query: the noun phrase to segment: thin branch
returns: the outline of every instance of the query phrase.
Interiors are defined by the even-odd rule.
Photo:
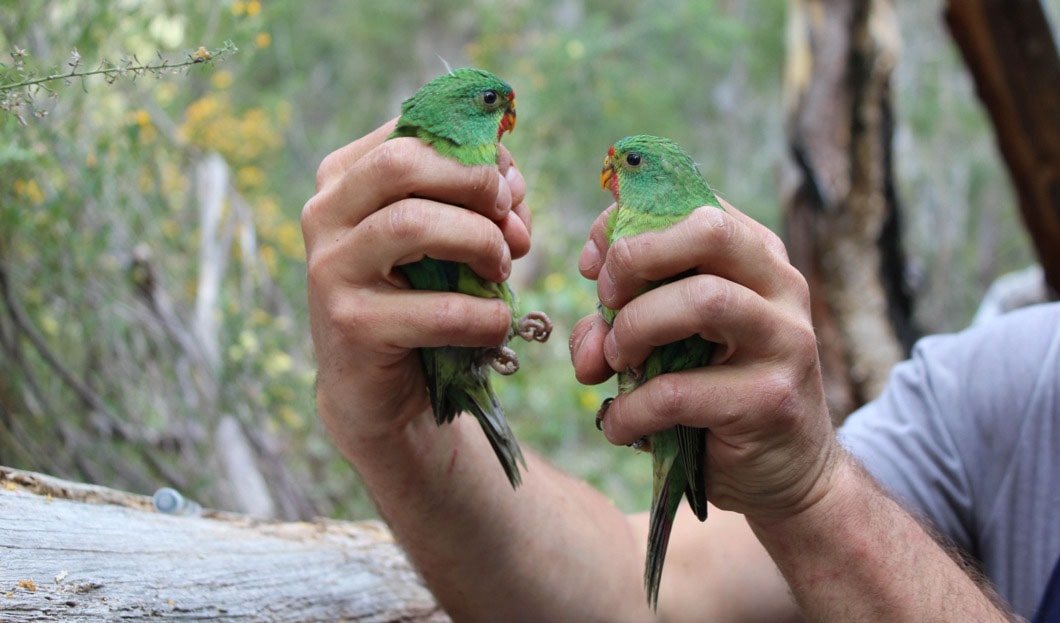
[[[54,81],[89,77],[99,75],[116,78],[125,73],[132,73],[139,75],[151,72],[185,68],[197,64],[204,64],[218,60],[226,54],[238,50],[229,41],[223,47],[215,51],[210,51],[202,48],[188,55],[188,60],[171,65],[166,59],[158,63],[143,63],[136,65],[115,66],[88,71],[79,71],[75,68],[69,72],[57,73],[46,76],[25,80],[21,82],[4,84],[0,85],[0,92],[8,91],[35,86]]]

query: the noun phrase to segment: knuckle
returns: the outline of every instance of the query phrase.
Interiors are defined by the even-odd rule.
[[[764,377],[760,385],[761,395],[766,411],[772,414],[772,418],[777,425],[787,428],[793,426],[800,416],[798,384],[792,371],[779,369],[771,372]]]
[[[358,343],[368,341],[375,332],[370,329],[373,325],[369,317],[370,311],[365,299],[356,289],[339,292],[335,292],[326,299],[325,309],[326,321],[346,342]]]
[[[317,218],[317,214],[320,209],[319,205],[320,201],[320,194],[315,194],[306,201],[300,214],[300,225],[304,236],[308,243],[309,234],[314,228],[315,222]]]
[[[699,275],[692,279],[687,290],[689,302],[698,318],[716,318],[725,314],[732,302],[732,290],[723,279],[710,275]]]
[[[491,166],[476,166],[469,169],[469,177],[468,182],[472,190],[476,193],[480,193],[483,197],[487,197],[492,201],[498,190],[500,177],[496,168]]]
[[[416,209],[416,202],[409,200],[402,200],[390,206],[387,212],[387,225],[391,235],[394,239],[415,241],[423,238],[430,226],[429,220],[430,216],[421,210]]]
[[[695,220],[691,222],[701,239],[699,243],[713,247],[726,248],[731,245],[736,233],[736,221],[722,210],[711,208],[702,208],[693,212],[692,216]]]
[[[802,272],[790,264],[784,264],[786,268],[782,271],[787,275],[788,290],[792,293],[802,309],[810,309],[811,295],[808,283]]]
[[[764,243],[768,250],[785,264],[790,262],[786,246],[780,237],[774,232],[764,227]]]
[[[329,154],[322,160],[316,171],[315,182],[316,191],[319,192],[334,176],[341,168],[340,159],[337,151]]]
[[[651,401],[657,408],[651,410],[656,418],[668,424],[672,423],[678,414],[683,413],[688,397],[688,390],[679,376],[671,374],[665,374],[655,378],[652,387]]]
[[[381,179],[386,179],[398,182],[404,181],[416,168],[417,164],[415,150],[411,148],[409,141],[399,139],[383,142],[379,147],[372,151],[368,162],[369,172]]]
[[[800,356],[813,355],[813,360],[816,361],[818,346],[816,335],[812,327],[805,322],[798,322],[789,332],[790,338],[795,346],[795,350]]]

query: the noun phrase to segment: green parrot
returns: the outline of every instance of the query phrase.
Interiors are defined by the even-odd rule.
[[[495,283],[480,278],[466,264],[427,258],[399,267],[412,288],[424,290],[457,292],[487,298],[500,298],[512,309],[513,324],[505,343],[492,348],[445,347],[419,349],[435,420],[440,425],[450,422],[462,412],[470,412],[481,425],[513,488],[521,483],[519,463],[525,468],[526,463],[489,381],[489,367],[507,376],[520,368],[517,356],[506,343],[516,333],[528,341],[546,342],[553,328],[548,316],[540,312],[532,312],[517,321],[514,295],[506,283]],[[491,73],[480,69],[460,68],[433,79],[403,103],[396,128],[388,138],[415,137],[432,146],[438,153],[468,166],[497,165],[499,141],[503,133],[513,131],[516,122],[515,95],[511,86]]]
[[[600,177],[601,187],[611,192],[617,204],[605,227],[611,244],[623,237],[664,229],[683,219],[700,206],[722,207],[690,156],[669,139],[646,135],[624,137],[609,148]],[[653,462],[653,489],[645,573],[645,584],[649,605],[656,608],[663,564],[674,518],[682,497],[686,497],[696,516],[702,521],[707,517],[706,483],[706,429],[679,426],[656,433],[633,445],[651,451]],[[654,349],[642,366],[618,374],[619,393],[627,393],[659,374],[709,365],[716,345],[696,335]],[[600,305],[605,320],[611,325],[618,312]],[[598,428],[612,400],[606,399],[597,415]],[[661,285],[666,281],[649,285],[648,289]]]

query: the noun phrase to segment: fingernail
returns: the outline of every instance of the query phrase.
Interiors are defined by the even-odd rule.
[[[502,250],[501,265],[502,281],[507,279],[510,275],[512,266],[511,254],[510,247],[506,244],[502,244]]]
[[[498,175],[500,179],[495,204],[497,211],[503,215],[510,211],[511,207],[511,192],[507,180],[498,171]]]
[[[579,259],[578,267],[581,272],[586,272],[593,268],[600,263],[602,257],[602,253],[593,240],[589,239],[583,247]]]
[[[581,344],[587,331],[583,330],[584,331],[572,331],[572,332],[568,340],[568,349],[572,357],[575,351]]]
[[[605,338],[603,345],[605,358],[610,366],[615,370],[619,370],[619,354],[617,348],[617,343],[612,330]]]
[[[606,305],[611,306],[614,298],[616,289],[614,280],[610,275],[605,266],[600,269],[598,277],[598,294],[601,301]]]

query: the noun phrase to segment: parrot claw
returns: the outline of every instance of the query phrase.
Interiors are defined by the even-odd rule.
[[[602,423],[605,415],[608,409],[614,400],[614,398],[610,397],[604,400],[596,412],[595,423],[597,430],[602,431]]]
[[[554,326],[548,315],[540,311],[532,311],[521,318],[518,322],[516,331],[524,340],[528,341],[546,342],[549,338]]]
[[[646,437],[642,437],[627,445],[635,450],[647,452],[651,452],[651,445],[649,439]]]
[[[519,370],[520,366],[518,356],[512,349],[505,346],[487,349],[484,353],[484,359],[492,368],[500,374],[507,376],[513,374]]]

